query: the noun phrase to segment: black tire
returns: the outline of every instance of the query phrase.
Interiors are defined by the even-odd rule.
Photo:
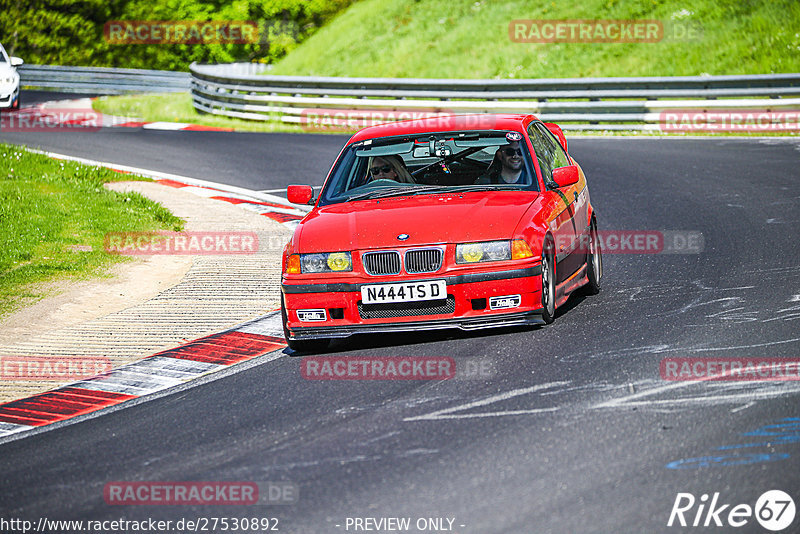
[[[324,352],[329,346],[329,339],[298,340],[292,340],[289,338],[289,334],[287,326],[287,315],[283,298],[281,296],[281,312],[284,337],[289,348],[298,353],[311,353]]]
[[[550,324],[554,321],[555,313],[555,268],[554,247],[551,239],[547,237],[544,243],[542,253],[542,273],[541,277],[542,283],[541,297],[542,313],[542,318],[545,324]]]
[[[603,274],[602,253],[597,228],[596,220],[592,219],[590,230],[590,234],[589,251],[587,255],[587,273],[588,283],[585,287],[585,292],[589,295],[595,295],[599,293],[601,288],[601,279]]]

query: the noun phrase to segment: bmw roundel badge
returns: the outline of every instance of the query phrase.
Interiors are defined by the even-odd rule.
[[[397,236],[397,239],[403,241],[407,240],[410,237],[409,234],[402,233]]]

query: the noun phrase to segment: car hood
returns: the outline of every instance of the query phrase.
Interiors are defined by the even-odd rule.
[[[327,251],[368,249],[441,243],[512,239],[515,227],[537,196],[535,192],[501,191],[454,194],[422,195],[350,202],[320,207],[311,212],[300,225],[295,241],[295,250],[302,253]],[[408,240],[398,240],[399,234],[409,234]]]

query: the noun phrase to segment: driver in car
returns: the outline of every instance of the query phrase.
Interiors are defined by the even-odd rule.
[[[402,183],[415,183],[412,177],[406,168],[404,163],[401,157],[397,155],[386,155],[372,158],[369,164],[369,177],[370,181],[383,180],[391,180]]]
[[[493,160],[486,172],[475,181],[475,185],[504,184],[526,184],[528,183],[523,160],[523,154],[518,141],[514,141],[497,149]]]

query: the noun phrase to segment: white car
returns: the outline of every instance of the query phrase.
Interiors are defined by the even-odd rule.
[[[20,103],[20,78],[17,72],[16,67],[23,64],[23,60],[17,57],[9,56],[0,43],[0,109],[8,108],[13,109],[19,109]]]

